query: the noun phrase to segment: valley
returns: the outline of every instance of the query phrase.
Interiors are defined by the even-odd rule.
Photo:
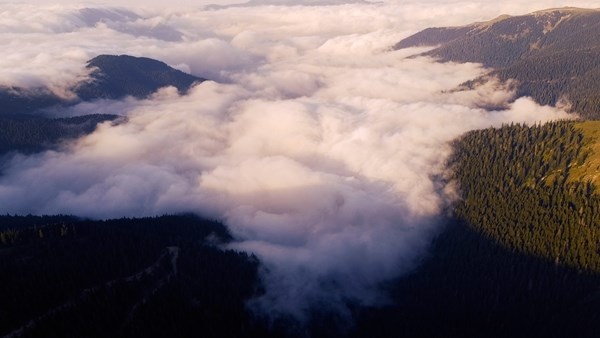
[[[470,18],[479,16],[445,3],[438,12],[420,3],[396,4],[345,1],[293,3],[251,1],[244,4],[178,9],[45,8],[38,15],[51,18],[34,26],[0,18],[0,38],[12,43],[6,63],[32,52],[45,36],[60,46],[15,69],[0,69],[0,337],[597,337],[600,326],[600,81],[600,9],[569,7],[544,9],[454,26],[452,12]],[[4,7],[8,16],[33,9],[16,4]],[[498,14],[495,6],[480,9]]]

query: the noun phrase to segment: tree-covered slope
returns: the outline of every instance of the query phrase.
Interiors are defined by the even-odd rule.
[[[497,129],[492,128],[468,133],[455,142],[455,153],[451,163],[453,177],[459,184],[463,199],[456,207],[456,214],[465,220],[477,231],[511,249],[585,271],[600,272],[600,196],[587,176],[590,161],[596,161],[596,155],[592,150],[594,140],[586,137],[580,126],[572,122],[556,122],[530,127],[522,125],[507,125]]]
[[[101,221],[78,220],[72,217],[0,216],[0,332],[0,336],[11,334],[15,337],[186,337],[196,336],[219,337],[268,336],[265,325],[253,319],[245,307],[245,300],[260,292],[256,258],[229,250],[221,250],[218,246],[232,239],[222,224],[190,215]]]
[[[597,94],[600,90],[600,84],[596,80],[600,72],[600,10],[572,8],[563,8],[540,11],[527,15],[511,17],[503,16],[488,22],[477,23],[462,27],[430,28],[398,42],[396,49],[418,46],[431,46],[435,48],[423,54],[444,61],[467,62],[477,62],[494,69],[489,75],[497,77],[502,80],[517,79],[517,96],[532,96],[538,103],[554,105],[563,101],[571,103],[571,110],[589,118],[600,118],[600,102]]]
[[[389,287],[394,303],[378,308],[364,309],[358,318],[357,326],[352,333],[351,337],[387,337],[391,338],[438,337],[565,337],[594,338],[600,329],[600,274],[589,274],[505,247],[464,223],[451,220],[434,242],[428,256],[416,270],[393,283]]]
[[[570,168],[570,172],[569,179],[573,181],[589,182],[593,184],[597,193],[600,193],[600,121],[586,121],[584,122],[576,123],[574,127],[584,135],[584,147],[583,151],[587,154],[585,161],[579,165]]]
[[[596,337],[600,328],[600,195],[592,184],[599,169],[600,156],[599,147],[600,124],[596,122],[577,123],[564,121],[530,127],[518,124],[469,132],[454,143],[454,155],[450,162],[451,178],[458,183],[462,199],[456,205],[455,216],[435,240],[429,254],[415,271],[388,286],[396,303],[380,308],[362,309],[353,337]]]

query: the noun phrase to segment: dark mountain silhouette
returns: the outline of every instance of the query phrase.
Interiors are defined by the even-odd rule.
[[[176,87],[183,95],[195,84],[205,80],[175,69],[160,61],[148,58],[123,55],[116,56],[112,55],[100,55],[88,61],[86,67],[92,69],[89,79],[74,86],[71,90],[77,95],[78,99],[65,99],[58,96],[46,87],[29,89],[17,87],[0,87],[0,115],[30,114],[42,109],[58,105],[71,105],[83,101],[90,101],[98,99],[118,99],[128,96],[142,99],[147,97],[162,87],[171,86]]]
[[[3,272],[0,277],[0,335],[19,337],[190,337],[199,335],[209,337],[269,337],[265,324],[255,320],[245,307],[245,301],[261,292],[257,258],[244,253],[220,249],[219,245],[231,241],[232,237],[222,224],[191,215],[100,221],[83,220],[68,216],[0,216],[0,268]]]
[[[87,68],[92,68],[91,81],[81,83],[74,89],[79,98],[85,101],[97,99],[118,99],[127,96],[132,96],[138,98],[144,98],[150,95],[162,87],[175,86],[182,94],[186,93],[193,84],[204,81],[204,79],[196,77],[170,67],[163,62],[148,58],[123,55],[116,56],[112,55],[100,55],[87,62]]]
[[[516,79],[517,96],[531,96],[538,102],[545,105],[570,104],[572,111],[580,114],[584,117],[594,119],[600,118],[600,82],[596,81],[600,73],[600,9],[561,8],[541,11],[521,16],[502,16],[491,21],[459,27],[429,28],[405,39],[394,45],[396,49],[420,46],[435,46],[435,48],[420,55],[435,57],[443,62],[449,61],[460,62],[477,62],[494,69],[488,76],[497,77],[502,80]],[[465,85],[475,86],[486,79],[478,79]]]
[[[98,99],[118,99],[128,96],[142,99],[147,97],[162,87],[171,86],[176,87],[180,93],[185,94],[194,84],[205,80],[172,68],[162,62],[148,58],[127,56],[100,55],[88,61],[86,67],[91,69],[90,79],[78,84],[72,90],[79,98],[72,100],[61,98],[47,88],[38,88],[28,89],[16,87],[0,87],[0,155],[15,151],[25,153],[32,153],[54,148],[66,140],[79,137],[94,131],[98,123],[117,119],[117,115],[97,114],[68,118],[53,119],[42,116],[37,111],[52,107],[68,106],[84,101],[92,101]]]

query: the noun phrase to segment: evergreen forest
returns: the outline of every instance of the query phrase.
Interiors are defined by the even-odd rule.
[[[491,128],[468,133],[454,143],[455,152],[450,164],[454,179],[459,183],[462,199],[456,206],[456,215],[464,220],[477,231],[510,249],[542,258],[588,272],[600,272],[600,197],[593,183],[580,177],[582,167],[598,155],[593,153],[591,145],[594,141],[586,138],[582,129],[576,123],[564,121],[529,127],[517,124],[507,125],[497,129]]]

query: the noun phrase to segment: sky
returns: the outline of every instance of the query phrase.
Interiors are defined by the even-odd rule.
[[[301,321],[311,308],[329,309],[347,315],[346,301],[378,306],[387,302],[379,284],[411,271],[426,252],[432,237],[442,229],[448,207],[457,200],[459,191],[453,182],[448,182],[445,161],[451,152],[449,142],[467,131],[512,122],[534,123],[567,117],[566,113],[552,107],[541,107],[528,98],[516,99],[506,85],[493,80],[478,88],[461,92],[451,91],[460,84],[487,72],[480,64],[441,64],[425,57],[407,58],[425,49],[393,50],[389,48],[404,37],[428,27],[466,24],[509,14],[567,5],[594,7],[594,1],[404,1],[334,6],[303,6],[292,9],[282,6],[260,6],[205,10],[195,1],[154,5],[122,1],[90,6],[79,2],[38,0],[19,3],[0,3],[0,45],[5,46],[0,64],[0,84],[31,88],[46,86],[59,95],[69,97],[69,86],[86,79],[85,62],[98,54],[125,54],[156,58],[182,70],[211,80],[197,85],[184,97],[173,88],[165,88],[146,100],[96,101],[49,113],[68,117],[90,113],[117,113],[128,117],[128,122],[117,125],[104,123],[92,134],[65,145],[62,149],[29,156],[17,155],[6,161],[0,183],[0,212],[45,214],[64,213],[100,218],[191,212],[225,221],[237,240],[229,247],[257,254],[263,264],[262,279],[268,292],[251,302],[250,308],[273,315],[291,315]],[[504,110],[488,112],[478,108],[487,103],[506,106]]]
[[[502,11],[502,14],[524,14],[539,9],[569,6],[579,7],[598,8],[598,3],[594,1],[567,1],[561,0],[525,1],[507,1],[503,2],[487,0],[480,1],[450,0],[427,0],[423,1],[399,0],[386,0],[382,1],[370,1],[375,3],[396,4],[402,5],[404,4],[419,3],[429,7],[434,6],[448,6],[470,8],[477,8],[481,11],[486,9]],[[68,0],[60,0],[56,1],[48,0],[30,0],[26,1],[4,0],[0,3],[16,3],[40,5],[52,5],[103,6],[136,7],[140,7],[139,1],[126,0],[122,1],[114,0],[90,0],[86,1]],[[199,7],[211,4],[224,5],[237,4],[247,2],[243,0],[180,0],[168,2],[157,0],[148,0],[144,2],[143,7],[168,8],[182,8]],[[278,3],[295,5],[305,3],[317,2],[314,0],[264,0],[264,2],[271,3]]]

